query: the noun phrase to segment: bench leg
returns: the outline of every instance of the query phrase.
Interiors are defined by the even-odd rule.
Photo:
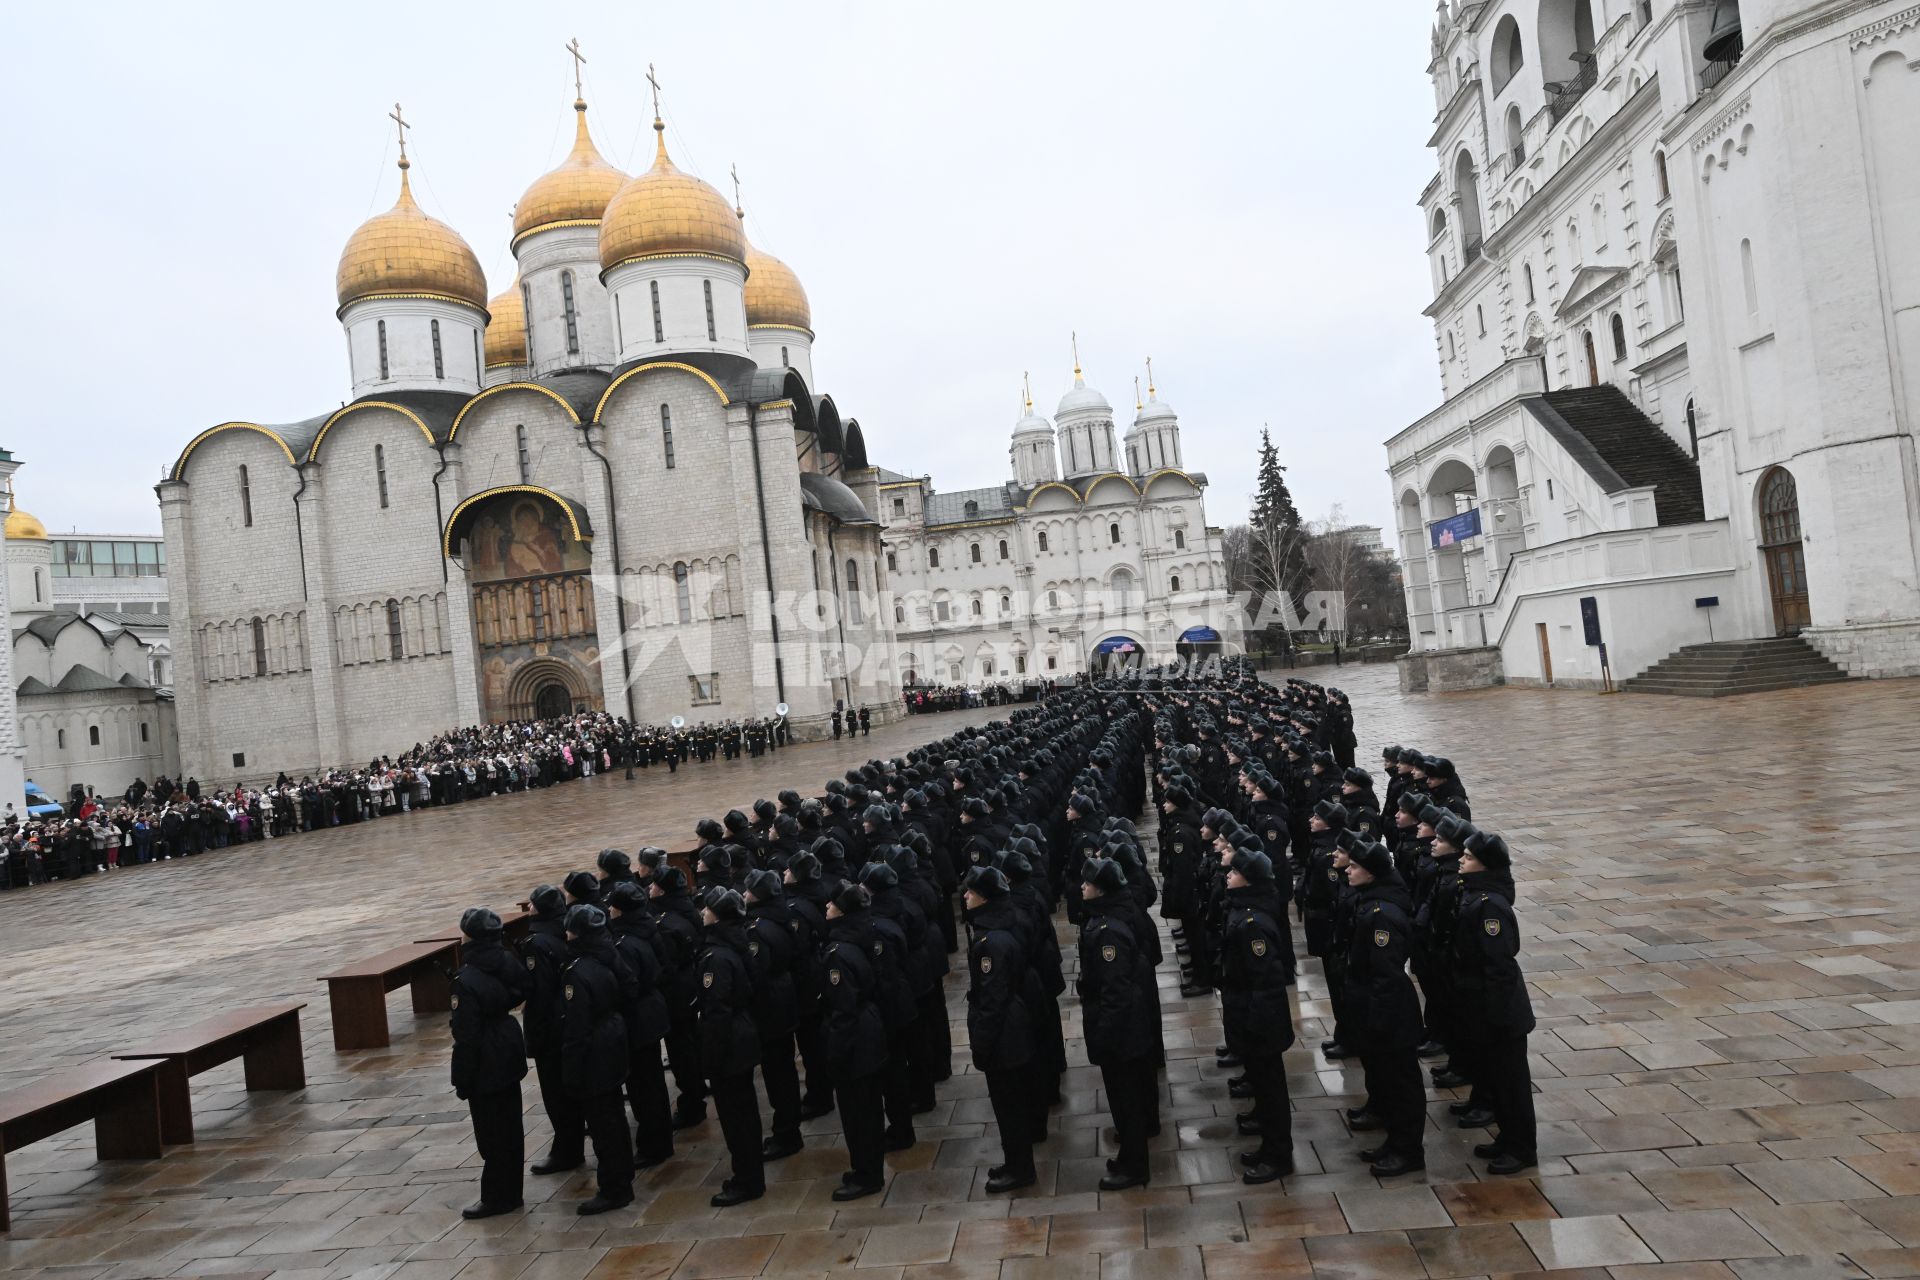
[[[385,986],[378,977],[369,979],[355,978],[329,979],[330,1009],[336,1050],[340,1052],[386,1047],[390,1044],[385,1005]]]
[[[450,1011],[452,1003],[452,982],[436,962],[416,967],[410,986],[414,1013],[420,1015]]]
[[[275,1021],[260,1032],[244,1053],[245,1088],[250,1091],[303,1089],[306,1083],[298,1014],[294,1012]]]
[[[163,1153],[157,1076],[153,1072],[133,1078],[117,1090],[95,1118],[96,1151],[100,1160],[159,1158]]]
[[[156,1073],[158,1090],[161,1136],[166,1145],[190,1144],[195,1141],[187,1065],[183,1057],[161,1060]]]

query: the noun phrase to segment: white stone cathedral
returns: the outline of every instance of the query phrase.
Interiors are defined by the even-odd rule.
[[[1147,404],[1118,461],[1107,403],[1078,381],[1060,409],[1068,463],[1060,480],[1051,426],[1030,414],[1020,425],[1015,484],[981,493],[979,519],[938,518],[950,498],[869,465],[860,425],[816,389],[809,298],[791,269],[748,244],[740,209],[670,159],[660,119],[653,166],[630,178],[599,155],[579,100],[574,149],[516,205],[512,244],[519,278],[490,299],[477,257],[455,230],[422,212],[410,190],[403,142],[398,201],[352,233],[337,268],[337,313],[347,341],[353,395],[343,407],[293,424],[224,421],[193,436],[158,487],[166,543],[181,769],[206,781],[363,762],[456,726],[599,710],[649,723],[771,716],[784,703],[800,736],[819,731],[836,706],[898,716],[902,681],[1078,672],[1099,652],[1173,653],[1224,584],[1216,534],[1204,527],[1199,478],[1182,472],[1172,410]],[[965,565],[963,526],[994,533],[995,560],[946,579],[922,564],[944,540]],[[989,586],[1033,586],[1048,617],[983,612]],[[1120,589],[1120,607],[1107,609],[1094,588]]]

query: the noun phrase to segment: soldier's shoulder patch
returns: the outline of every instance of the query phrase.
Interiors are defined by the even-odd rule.
[[[1375,931],[1373,936],[1375,946],[1385,948],[1389,943],[1392,934],[1387,930],[1381,929]]]
[[[1101,952],[1103,960],[1108,963],[1114,962],[1117,957],[1117,948],[1112,945],[1107,945],[1102,947]]]
[[[459,995],[455,992],[450,998],[450,1009],[457,1010],[459,1006]]]
[[[1327,878],[1331,881],[1337,880],[1339,875],[1338,868],[1329,867],[1327,871]]]
[[[1262,938],[1257,938],[1251,941],[1251,948],[1252,954],[1256,957],[1264,957],[1268,949],[1268,944],[1266,939]]]
[[[574,998],[575,990],[573,985],[570,983],[565,985],[564,994],[565,999],[570,1001]]]
[[[992,970],[992,958],[989,956],[982,956],[980,962],[980,971],[984,974],[989,974]]]
[[[761,950],[757,941],[749,941],[749,952],[753,955],[758,955]]]
[[[1501,930],[1501,921],[1497,918],[1489,918],[1483,921],[1483,927],[1486,933],[1490,936],[1498,936]]]
[[[884,953],[884,944],[880,941],[875,941],[872,948],[873,952],[877,957]]]
[[[703,988],[711,988],[714,983],[714,974],[711,972],[707,972],[702,975],[702,982]]]
[[[839,985],[841,981],[842,972],[839,968],[829,969],[829,980],[831,985]]]
[[[526,967],[530,970],[534,970],[537,966],[537,962],[535,956],[528,956],[526,959]]]

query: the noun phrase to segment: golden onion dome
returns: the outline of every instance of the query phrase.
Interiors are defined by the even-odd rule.
[[[660,254],[709,254],[745,263],[747,248],[738,218],[719,191],[703,181],[677,169],[670,159],[664,144],[664,123],[656,117],[656,159],[650,169],[625,183],[602,214],[598,258],[606,271],[631,259]]]
[[[527,329],[523,295],[517,275],[513,284],[486,304],[489,316],[484,339],[484,367],[521,366],[528,364],[527,343]]]
[[[49,541],[49,535],[44,525],[39,519],[27,512],[16,508],[7,515],[4,528],[5,539],[9,541]]]
[[[811,313],[807,295],[798,277],[785,263],[749,244],[746,259],[749,274],[745,289],[745,306],[749,326],[785,326],[811,331]]]
[[[402,172],[399,197],[393,208],[366,221],[352,235],[342,253],[336,274],[337,296],[342,308],[357,300],[379,295],[426,295],[450,298],[483,309],[486,302],[486,284],[478,259],[466,241],[448,225],[425,214],[413,200],[407,176],[409,163],[403,155],[399,163]]]
[[[596,149],[588,131],[585,100],[575,99],[576,137],[572,151],[559,166],[538,179],[528,188],[515,208],[513,227],[515,240],[537,230],[558,225],[598,225],[610,201],[628,181],[627,175],[607,162]]]

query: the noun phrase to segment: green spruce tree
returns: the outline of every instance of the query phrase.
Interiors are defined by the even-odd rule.
[[[1305,554],[1307,535],[1284,478],[1285,467],[1280,464],[1268,430],[1263,428],[1252,508],[1250,516],[1251,552],[1256,575],[1267,591],[1285,591],[1295,610],[1302,607],[1312,578]]]

